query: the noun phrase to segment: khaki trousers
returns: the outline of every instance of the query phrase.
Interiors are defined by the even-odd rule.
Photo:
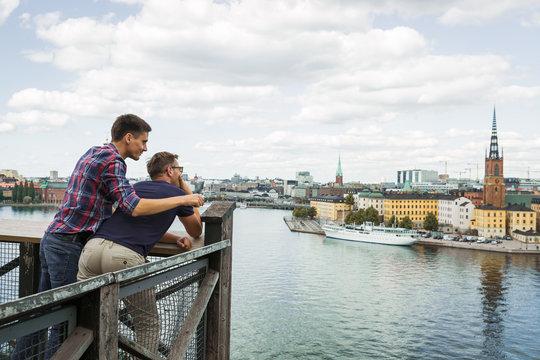
[[[100,238],[92,238],[85,246],[82,251],[79,261],[79,268],[77,276],[78,281],[85,280],[106,273],[116,271],[143,264],[147,261],[143,256],[132,250],[108,240]],[[159,343],[159,317],[158,315],[154,287],[126,297],[122,299],[128,312],[131,316],[134,329],[136,335],[137,343],[144,347],[154,354],[157,354]]]

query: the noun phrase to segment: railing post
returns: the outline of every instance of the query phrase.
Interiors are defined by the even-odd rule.
[[[39,282],[41,269],[40,268],[39,251],[40,243],[24,242],[19,243],[19,298],[20,298],[37,293]]]
[[[207,326],[206,349],[206,359],[212,360],[217,359],[229,359],[230,355],[230,325],[231,303],[231,286],[232,252],[233,218],[233,212],[236,206],[236,202],[213,202],[210,207],[206,210],[202,216],[202,221],[205,222],[205,245],[209,245],[227,239],[231,240],[231,246],[209,256],[209,267],[219,272],[219,281],[213,292],[207,307]]]
[[[118,360],[118,336],[119,292],[119,284],[115,283],[100,288],[82,299],[79,307],[78,322],[81,326],[92,330],[94,334],[94,340],[92,344],[84,354],[82,359],[95,360]]]

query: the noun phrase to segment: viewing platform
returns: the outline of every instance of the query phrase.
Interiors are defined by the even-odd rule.
[[[0,359],[10,358],[17,341],[30,338],[25,358],[45,359],[48,330],[52,325],[61,329],[61,346],[52,359],[58,360],[95,359],[109,360],[122,359],[230,359],[230,324],[233,215],[235,202],[214,202],[201,216],[204,226],[204,236],[194,239],[192,250],[182,253],[178,245],[158,243],[149,254],[152,261],[146,264],[103,275],[36,294],[40,275],[39,244],[48,223],[13,220],[0,220]],[[142,325],[154,319],[159,322],[159,345],[157,354],[144,347],[145,340],[136,336]],[[150,294],[154,300],[136,303],[134,297]]]

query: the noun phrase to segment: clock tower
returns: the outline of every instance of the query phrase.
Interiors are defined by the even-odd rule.
[[[503,156],[499,156],[495,109],[494,108],[491,139],[489,155],[488,157],[486,153],[485,162],[485,172],[483,198],[483,205],[491,205],[497,208],[504,208],[505,204],[505,189],[503,173]]]

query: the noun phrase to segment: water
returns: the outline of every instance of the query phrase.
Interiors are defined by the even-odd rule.
[[[290,211],[258,209],[237,209],[234,214],[231,345],[231,359],[536,359],[540,358],[540,256],[509,255],[456,249],[417,246],[401,247],[357,243],[326,239],[322,236],[290,232],[283,221],[283,216],[290,215]],[[14,210],[9,207],[0,208],[0,218],[51,220],[56,210]],[[182,228],[176,221],[174,229]]]

